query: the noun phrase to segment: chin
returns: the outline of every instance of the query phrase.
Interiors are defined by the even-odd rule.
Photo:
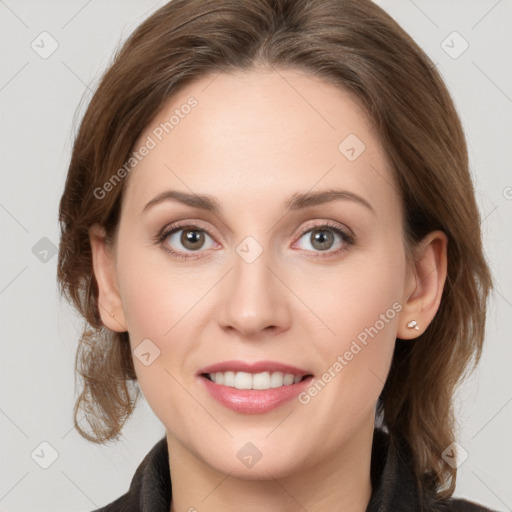
[[[259,436],[242,435],[223,443],[212,441],[217,447],[218,453],[213,453],[209,445],[199,450],[202,459],[215,470],[243,480],[266,480],[274,478],[282,478],[304,469],[305,459],[305,450],[303,438],[301,443],[294,445],[290,444],[285,445],[279,440],[264,439],[268,433],[267,429],[264,434]]]

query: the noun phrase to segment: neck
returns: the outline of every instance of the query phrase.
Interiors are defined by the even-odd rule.
[[[191,453],[174,438],[167,434],[172,488],[172,497],[171,512],[229,512],[240,511],[241,506],[245,512],[265,512],[269,510],[284,512],[339,510],[345,512],[365,512],[372,492],[370,476],[371,454],[373,427],[373,422],[370,428],[361,428],[342,445],[339,450],[320,462],[294,471],[283,477],[273,478],[269,472],[269,479],[253,480],[239,478],[231,472],[227,474],[214,469]]]

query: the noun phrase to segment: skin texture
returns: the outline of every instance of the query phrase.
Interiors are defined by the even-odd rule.
[[[446,275],[446,236],[434,231],[415,249],[415,261],[407,260],[400,199],[386,155],[363,108],[349,93],[301,71],[261,69],[204,77],[173,96],[146,129],[135,146],[140,147],[155,128],[193,95],[199,104],[129,173],[119,228],[112,247],[104,243],[102,227],[92,226],[90,233],[102,320],[109,329],[129,332],[132,350],[147,338],[159,348],[161,354],[147,367],[134,357],[135,369],[144,397],[167,430],[173,491],[173,511],[199,510],[252,511],[338,510],[364,512],[371,493],[370,462],[375,406],[389,370],[396,338],[413,339],[421,334],[437,312]],[[264,414],[242,414],[223,407],[205,391],[196,373],[204,366],[234,358],[248,362],[273,360],[304,368],[318,378],[350,348],[352,341],[394,307],[396,312],[362,348],[306,406],[295,400]],[[340,188],[362,197],[372,208],[346,198],[287,212],[283,204],[295,193],[315,192]],[[211,212],[165,200],[142,213],[146,203],[170,189],[215,197],[222,209]],[[179,220],[203,229],[204,241],[188,247],[179,241],[183,231],[157,243],[158,232]],[[312,236],[327,221],[355,237],[350,245],[332,230],[323,252]],[[367,148],[352,162],[337,147],[350,134],[356,134]],[[248,235],[256,239],[263,253],[249,264],[235,250]],[[254,467],[245,467],[236,454],[249,441],[263,454]],[[164,250],[169,246],[190,257],[178,258]],[[418,322],[420,331],[405,327],[412,318]]]

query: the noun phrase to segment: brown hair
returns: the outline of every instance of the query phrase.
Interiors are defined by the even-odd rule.
[[[432,230],[441,229],[448,237],[448,275],[437,316],[416,342],[397,341],[392,367],[379,400],[379,410],[393,446],[404,438],[412,450],[416,479],[441,498],[452,496],[457,471],[442,460],[441,453],[454,439],[453,393],[466,369],[479,361],[483,342],[487,298],[492,282],[481,244],[480,220],[469,170],[465,138],[454,104],[435,66],[411,38],[383,10],[368,0],[175,0],[163,6],[138,27],[116,55],[113,63],[103,76],[83,118],[73,148],[66,184],[60,205],[61,237],[57,277],[63,294],[72,301],[87,323],[77,351],[76,369],[84,386],[75,404],[74,422],[81,436],[98,443],[117,438],[139,395],[127,333],[113,333],[102,326],[98,309],[98,291],[93,272],[88,230],[95,222],[106,227],[109,236],[116,230],[125,181],[100,199],[95,193],[127,160],[138,137],[170,96],[191,82],[207,74],[251,69],[255,65],[301,69],[353,93],[366,108],[376,127],[393,168],[402,197],[408,248]],[[76,416],[83,410],[93,434],[81,428]]]

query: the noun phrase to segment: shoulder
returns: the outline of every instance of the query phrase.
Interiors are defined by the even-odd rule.
[[[129,493],[125,494],[114,501],[103,507],[96,509],[91,512],[134,512],[138,510],[133,502],[130,498]]]
[[[444,499],[439,498],[436,491],[425,482],[422,487],[415,476],[412,452],[408,444],[403,438],[392,439],[387,431],[376,428],[374,432],[371,463],[372,493],[366,512],[409,512],[413,511],[430,512],[498,512],[468,500],[452,497]]]
[[[451,502],[451,510],[458,512],[497,512],[483,506],[474,502],[462,499],[453,499]]]
[[[112,502],[100,508],[94,510],[94,512],[169,512],[172,494],[169,468],[168,453],[166,437],[164,436],[151,450],[145,457],[138,467],[132,480],[128,491],[123,495]]]
[[[447,501],[433,505],[428,508],[428,512],[499,512],[465,499],[453,498]]]

